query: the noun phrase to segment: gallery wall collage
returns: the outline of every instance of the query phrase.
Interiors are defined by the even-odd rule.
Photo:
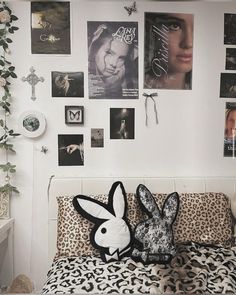
[[[139,56],[138,22],[130,21],[129,16],[138,11],[136,2],[130,2],[130,6],[124,6],[124,12],[127,16],[127,21],[87,21],[87,31],[88,85],[84,84],[84,71],[71,72],[69,68],[62,72],[56,71],[51,72],[51,97],[85,98],[93,100],[104,99],[111,99],[130,100],[137,99],[143,95],[146,107],[149,99],[153,102],[157,125],[158,121],[155,98],[159,89],[192,90],[192,74],[194,15],[185,13],[144,12],[144,57]],[[70,2],[31,2],[31,54],[55,55],[71,55],[71,6]],[[58,166],[84,166],[84,134],[58,134]],[[110,108],[110,140],[135,140],[135,108],[124,108]],[[225,119],[224,157],[235,157],[236,113],[236,102],[226,102]],[[22,119],[22,132],[29,137],[35,137],[43,134],[45,123],[42,114],[36,112],[32,114],[23,114]],[[67,104],[65,108],[65,124],[71,126],[84,125],[84,117],[88,115],[85,110],[83,105],[73,105]],[[220,98],[236,98],[236,73],[221,73]],[[224,45],[236,45],[236,14],[224,14]],[[91,148],[104,148],[104,128],[91,128]],[[226,48],[226,63],[225,70],[236,71],[236,48]],[[140,57],[144,62],[144,71],[143,86],[139,84],[138,66]],[[88,97],[84,97],[84,88],[88,86]],[[139,86],[144,88],[145,93],[140,93]],[[37,77],[35,84],[44,80]],[[35,75],[33,68],[30,75]],[[31,80],[26,77],[25,82]]]

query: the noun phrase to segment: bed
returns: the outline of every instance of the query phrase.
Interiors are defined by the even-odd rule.
[[[71,293],[82,294],[174,294],[236,294],[236,255],[234,223],[236,196],[236,178],[157,178],[153,177],[133,178],[117,178],[111,177],[103,178],[53,177],[49,180],[49,269],[41,294]],[[118,261],[105,262],[101,259],[99,251],[91,245],[90,234],[93,224],[78,214],[72,204],[73,197],[79,194],[89,196],[103,203],[107,203],[107,195],[113,183],[118,180],[123,183],[127,196],[127,217],[133,230],[141,218],[146,218],[136,201],[136,190],[139,184],[144,184],[152,193],[161,209],[169,192],[178,192],[180,199],[180,206],[178,215],[173,225],[174,240],[176,252],[171,261],[165,264],[155,263],[146,264],[141,261],[135,261],[132,256],[123,257]]]

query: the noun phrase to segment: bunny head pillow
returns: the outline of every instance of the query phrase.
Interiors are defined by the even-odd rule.
[[[108,195],[108,204],[102,203],[88,196],[80,195],[74,197],[73,204],[77,212],[87,219],[94,223],[94,226],[90,234],[91,244],[100,251],[100,256],[104,262],[108,262],[116,260],[119,260],[130,253],[131,249],[131,230],[126,218],[127,203],[125,190],[122,183],[118,181],[113,184]]]
[[[150,191],[144,185],[140,184],[137,188],[136,195],[141,206],[141,207],[148,216],[149,218],[137,224],[134,231],[134,248],[131,256],[134,260],[143,262],[144,263],[157,263],[164,264],[169,263],[175,253],[175,249],[173,241],[172,225],[177,215],[179,206],[179,195],[175,192],[167,196],[161,211],[156,203],[154,198]]]

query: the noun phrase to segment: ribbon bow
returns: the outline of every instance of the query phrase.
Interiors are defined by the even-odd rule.
[[[154,96],[158,96],[158,93],[150,93],[152,94],[143,93],[143,96],[145,96],[145,106],[146,122],[146,126],[148,125],[148,121],[147,106],[148,98],[151,98],[154,104],[154,109],[156,121],[156,124],[158,124],[158,119],[157,110],[156,103],[154,99]]]

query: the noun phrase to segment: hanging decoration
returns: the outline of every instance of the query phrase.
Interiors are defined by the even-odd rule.
[[[35,70],[32,65],[32,67],[30,69],[30,74],[26,77],[22,77],[22,81],[24,82],[26,81],[31,85],[32,89],[32,93],[31,98],[33,101],[36,100],[35,89],[36,84],[39,82],[44,82],[44,78],[43,77],[39,77],[35,74]]]
[[[0,2],[0,70],[0,153],[5,154],[5,158],[5,162],[0,164],[0,169],[3,173],[3,183],[1,178],[0,187],[0,193],[5,200],[5,194],[11,195],[12,192],[18,193],[17,188],[10,183],[11,175],[16,172],[15,166],[9,160],[9,154],[15,152],[13,145],[11,141],[14,137],[20,135],[17,133],[15,133],[13,129],[9,127],[9,120],[11,113],[11,105],[12,97],[10,92],[11,78],[17,78],[17,75],[15,73],[15,68],[9,60],[8,61],[7,55],[10,54],[9,44],[12,43],[12,39],[8,35],[13,34],[19,29],[12,24],[19,19],[12,13],[11,9],[7,6],[5,2]],[[2,160],[4,157],[1,157]]]
[[[128,12],[128,16],[130,16],[133,12],[137,12],[136,2],[134,1],[132,5],[130,6],[124,6],[125,10]]]
[[[154,96],[157,97],[158,95],[158,93],[150,93],[152,94],[143,93],[143,95],[145,98],[145,110],[146,118],[145,123],[147,127],[148,123],[148,119],[147,108],[148,98],[149,98],[153,101],[154,105],[154,110],[156,122],[157,125],[158,123],[158,117],[157,112],[156,101],[154,100]]]

